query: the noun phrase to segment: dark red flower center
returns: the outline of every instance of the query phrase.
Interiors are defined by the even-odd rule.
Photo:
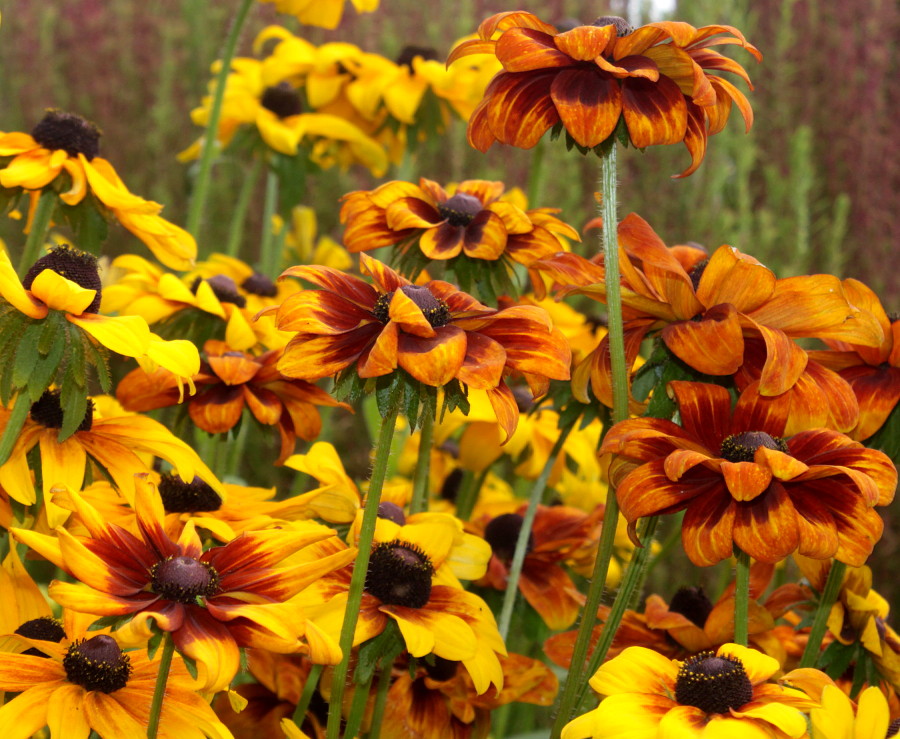
[[[102,286],[99,274],[97,259],[92,255],[67,245],[63,245],[54,248],[46,255],[37,260],[26,273],[22,282],[24,289],[30,290],[36,277],[47,268],[84,288],[96,291],[96,295],[90,304],[85,308],[84,313],[97,313],[100,307]]]
[[[692,587],[681,587],[672,598],[669,607],[670,611],[683,615],[700,628],[704,627],[713,607],[711,602],[704,592],[702,587]]]
[[[532,410],[535,404],[534,398],[530,391],[526,386],[518,385],[512,388],[513,395],[520,413],[526,414]]]
[[[17,628],[14,633],[27,638],[58,643],[62,641],[66,635],[61,623],[52,617],[46,616],[26,621]],[[24,651],[23,654],[32,656],[47,657],[48,655],[33,647]]]
[[[523,524],[523,518],[520,514],[510,513],[498,516],[491,520],[485,528],[484,539],[491,545],[494,555],[504,563],[509,564],[513,558],[517,541]],[[526,550],[526,554],[534,548],[534,538],[533,533],[529,533]]]
[[[267,87],[264,91],[261,100],[261,105],[282,119],[288,117],[301,114],[303,109],[302,102],[299,93],[290,83],[285,81],[273,86]]]
[[[241,284],[241,288],[247,292],[256,295],[264,297],[275,297],[278,291],[277,286],[269,277],[259,272],[255,272]]]
[[[42,147],[52,151],[64,149],[69,156],[75,157],[82,153],[87,160],[91,160],[99,155],[99,143],[101,132],[95,125],[77,115],[63,112],[59,110],[48,110],[43,118],[33,129],[31,133],[32,138]]]
[[[196,603],[198,598],[214,596],[219,590],[219,575],[211,565],[191,557],[182,555],[170,557],[153,565],[150,571],[152,591],[169,600],[187,604]]]
[[[404,65],[412,70],[412,63],[415,57],[421,57],[425,60],[437,60],[439,56],[436,50],[432,48],[413,45],[407,45],[401,51],[396,59],[396,63],[399,67]]]
[[[89,691],[98,691],[110,694],[126,686],[132,670],[129,656],[123,652],[112,637],[105,635],[99,635],[86,640],[79,640],[70,646],[62,663],[69,682],[79,685]]]
[[[753,687],[741,661],[731,656],[717,656],[711,651],[706,651],[685,660],[677,675],[675,687],[675,699],[679,704],[694,706],[708,714],[726,714],[731,709],[739,709],[753,698]]]
[[[787,453],[788,449],[786,441],[779,437],[774,437],[763,431],[747,431],[731,435],[722,440],[719,456],[731,462],[753,462],[756,450],[762,447]]]
[[[633,32],[633,27],[624,18],[617,16],[600,16],[590,25],[601,27],[611,25],[615,26],[617,37],[625,36]]]
[[[692,267],[688,274],[695,292],[699,289],[699,284],[703,274],[709,263],[709,259],[703,259]]]
[[[483,203],[475,196],[464,193],[457,193],[444,202],[437,205],[441,216],[453,226],[462,227],[468,226],[484,208]]]
[[[463,478],[464,474],[462,468],[457,467],[452,470],[445,478],[442,483],[439,494],[440,498],[451,502],[455,502],[458,496]]]
[[[161,477],[158,487],[165,511],[175,513],[189,513],[215,511],[220,509],[223,500],[206,482],[195,476],[190,483],[185,482],[180,476],[173,474],[166,474]]]
[[[219,301],[223,303],[231,303],[236,305],[241,308],[246,307],[246,299],[239,294],[237,286],[233,280],[229,277],[224,275],[216,275],[205,280],[210,286],[214,294]],[[198,276],[191,285],[191,293],[196,294],[203,279]]]
[[[372,551],[366,575],[365,589],[383,603],[389,605],[396,605],[412,608],[421,608],[427,604],[431,593],[434,569],[427,555],[414,544],[398,540],[394,540],[390,542],[377,544]]]
[[[426,286],[406,285],[399,289],[419,307],[423,315],[432,327],[441,327],[446,325],[453,319],[449,307],[446,302],[435,297]],[[379,296],[372,311],[374,316],[381,322],[385,324],[389,322],[389,306],[394,295],[393,291]]]
[[[377,517],[389,520],[401,526],[405,524],[405,514],[402,508],[396,504],[388,501],[379,503]]]
[[[442,682],[453,678],[456,674],[458,668],[459,662],[440,657],[436,655],[430,655],[427,659],[420,662],[424,667],[428,676],[433,680]]]
[[[47,390],[41,396],[31,407],[30,416],[32,420],[48,428],[58,429],[63,427],[63,411],[61,406],[59,390]],[[93,415],[93,404],[88,401],[85,417],[75,431],[90,431],[92,427]]]

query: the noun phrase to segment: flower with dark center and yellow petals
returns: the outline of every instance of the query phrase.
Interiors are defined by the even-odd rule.
[[[278,287],[270,278],[260,272],[255,272],[241,283],[241,288],[249,293],[262,297],[275,297],[278,293]]]
[[[89,639],[73,642],[68,648],[62,664],[69,682],[79,685],[89,691],[99,691],[105,693],[112,693],[125,687],[132,672],[130,658],[121,649],[112,637],[105,635],[99,635]]]
[[[96,125],[75,114],[68,113],[58,110],[48,110],[44,117],[31,131],[31,136],[40,146],[51,151],[64,150],[71,157],[76,158],[82,153],[89,162],[99,155],[99,144],[101,132]]]
[[[719,456],[731,462],[754,462],[756,450],[760,448],[775,450],[785,453],[789,453],[787,444],[783,438],[771,436],[764,431],[746,431],[727,436],[720,445]]]
[[[207,483],[197,476],[189,483],[182,480],[177,474],[165,474],[160,479],[158,486],[159,492],[166,512],[173,513],[188,513],[217,511],[221,508],[223,501],[222,497]]]
[[[523,522],[523,517],[515,512],[498,516],[492,519],[485,528],[483,537],[491,546],[493,554],[508,566],[513,558],[514,553]],[[529,533],[526,549],[526,554],[533,550],[535,542],[534,531]]]
[[[705,593],[702,587],[681,587],[670,600],[669,611],[681,614],[702,629],[705,625],[708,618],[713,609],[713,604]]]
[[[396,540],[376,545],[372,551],[368,567],[365,584],[366,590],[387,605],[397,605],[409,608],[421,608],[428,603],[431,593],[434,568],[425,553],[415,545]]]
[[[283,119],[292,116],[298,115],[303,112],[303,106],[298,92],[289,82],[282,82],[276,85],[267,87],[263,92],[260,103],[263,107],[272,112],[279,118]]]
[[[35,278],[45,269],[49,269],[61,276],[88,290],[93,290],[97,293],[82,313],[98,313],[100,305],[102,286],[98,268],[98,261],[93,255],[73,248],[67,245],[56,247],[47,255],[37,260],[28,270],[22,280],[22,286],[27,290],[31,290]]]
[[[17,628],[14,633],[30,639],[58,643],[66,638],[66,633],[60,621],[50,616],[45,616],[26,621]],[[22,652],[22,654],[44,657],[48,656],[34,646]]]
[[[726,714],[733,709],[738,710],[752,699],[753,693],[752,685],[740,660],[726,655],[718,656],[711,650],[691,657],[684,661],[678,672],[675,685],[675,699],[680,704],[693,706],[708,714]]]
[[[402,508],[393,502],[385,501],[379,502],[378,513],[378,517],[389,520],[400,526],[404,525],[406,520],[405,514]]]
[[[231,278],[224,275],[216,275],[205,280],[206,283],[210,286],[215,297],[222,303],[231,303],[241,308],[246,307],[246,299],[238,293],[237,286]],[[196,295],[200,285],[203,280],[198,277],[191,286],[191,292]]]

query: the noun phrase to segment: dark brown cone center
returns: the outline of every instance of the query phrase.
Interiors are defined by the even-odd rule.
[[[29,268],[24,277],[22,283],[25,290],[30,290],[37,276],[47,268],[84,288],[97,291],[95,297],[83,312],[88,313],[98,313],[100,305],[102,285],[98,269],[97,259],[92,255],[69,246],[64,245],[52,249],[50,253],[39,259]]]
[[[457,227],[464,227],[469,225],[484,208],[483,203],[475,196],[464,193],[457,193],[444,202],[437,205],[440,216],[448,221],[450,225]]]
[[[66,637],[65,631],[59,621],[49,616],[27,620],[17,628],[14,633],[27,638],[58,643]],[[33,647],[24,651],[23,654],[32,656],[47,657],[48,655]]]
[[[689,273],[690,279],[695,292],[699,289],[700,281],[709,263],[709,259],[704,259],[693,266]]]
[[[407,45],[401,51],[396,59],[396,63],[399,67],[404,65],[411,69],[413,60],[418,56],[426,60],[437,60],[439,57],[437,51],[430,47],[425,47],[413,45]]]
[[[31,133],[32,138],[42,147],[52,151],[64,149],[69,156],[75,157],[79,154],[83,154],[90,161],[99,155],[99,143],[101,132],[96,126],[77,115],[63,112],[58,110],[48,110],[44,117],[33,129]]]
[[[669,607],[670,611],[683,615],[700,628],[704,627],[713,607],[711,602],[704,592],[702,587],[692,587],[681,587],[672,598]]]
[[[738,709],[750,701],[753,696],[752,684],[740,660],[729,656],[716,656],[711,650],[691,657],[684,661],[677,675],[675,687],[675,697],[678,704],[694,706],[709,714],[726,714],[731,709]]]
[[[388,501],[384,501],[379,504],[378,509],[377,517],[389,520],[401,526],[405,524],[405,514],[402,508],[396,504]]]
[[[442,483],[439,494],[440,498],[451,502],[455,502],[459,493],[464,475],[463,468],[457,467],[452,470],[445,478]]]
[[[621,37],[632,33],[634,29],[624,18],[617,16],[600,16],[591,25],[602,27],[610,25],[615,25],[617,37]]]
[[[520,514],[510,513],[498,516],[491,520],[485,528],[484,539],[491,545],[494,555],[504,563],[509,564],[513,558],[517,541],[523,524],[523,518]],[[534,548],[534,538],[533,533],[529,533],[526,549],[526,554]]]
[[[219,301],[223,303],[231,303],[236,305],[240,308],[246,307],[246,299],[239,294],[237,286],[233,280],[229,277],[224,275],[216,275],[205,280],[210,286],[214,294]],[[191,293],[196,294],[203,279],[198,276],[191,286]]]
[[[219,510],[222,504],[222,499],[206,482],[195,476],[191,483],[186,483],[180,476],[173,474],[166,474],[161,477],[158,488],[165,510],[172,513],[184,513],[207,512]]]
[[[259,272],[255,272],[241,284],[241,288],[249,293],[263,297],[275,297],[278,292],[277,285],[267,276]]]
[[[427,604],[431,594],[434,569],[427,555],[414,544],[397,540],[376,545],[372,551],[366,575],[365,590],[385,604],[402,606],[410,608],[421,608]]]
[[[112,693],[126,686],[131,673],[130,658],[120,648],[111,636],[99,635],[89,639],[76,642],[70,646],[63,661],[63,666],[69,681],[83,687],[87,690]]]
[[[261,106],[272,112],[281,119],[301,114],[303,110],[302,102],[299,93],[290,83],[285,81],[273,86],[267,87],[264,91],[261,100]]]
[[[201,597],[211,597],[219,591],[219,578],[215,569],[206,563],[191,557],[182,555],[168,558],[154,565],[150,571],[152,591],[166,599],[187,604],[194,603]]]
[[[63,424],[63,411],[61,406],[59,390],[47,390],[41,396],[31,407],[30,416],[32,420],[48,428],[61,429]],[[90,431],[92,427],[93,415],[93,404],[88,401],[85,417],[75,431]]]
[[[754,460],[756,450],[762,447],[787,453],[788,449],[785,440],[779,437],[774,437],[763,431],[747,431],[731,435],[722,440],[719,456],[731,462],[750,462]]]
[[[896,735],[900,732],[900,717],[890,722],[886,735],[886,739],[888,739]]]
[[[437,298],[425,286],[405,285],[399,289],[419,307],[423,315],[432,327],[441,327],[446,325],[453,319],[449,307],[444,301]],[[389,306],[394,295],[393,291],[379,296],[373,309],[373,315],[381,322],[385,324],[389,321]]]
[[[443,682],[452,678],[456,675],[459,662],[440,657],[436,655],[431,655],[430,657],[419,664],[423,664],[427,674],[433,680]],[[433,659],[433,663],[429,660]]]

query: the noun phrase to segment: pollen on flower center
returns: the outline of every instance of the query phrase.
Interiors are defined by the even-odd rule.
[[[163,561],[155,564],[150,570],[152,591],[166,599],[187,604],[194,603],[198,597],[210,597],[216,594],[219,588],[219,580],[218,573],[211,565],[191,557],[182,555],[170,557]]]
[[[37,260],[30,268],[25,275],[22,282],[24,289],[30,290],[37,276],[47,268],[84,288],[97,291],[95,297],[83,313],[97,313],[100,307],[102,282],[99,275],[97,259],[92,255],[67,245],[63,245],[54,248],[46,255]]]
[[[46,390],[32,406],[29,413],[32,420],[48,428],[58,429],[63,427],[63,411],[61,406],[59,390]],[[88,402],[85,417],[75,431],[91,431],[93,418],[93,404]]]
[[[222,504],[222,498],[208,484],[196,476],[190,483],[184,481],[180,476],[173,474],[166,474],[161,477],[158,488],[165,510],[172,513],[189,513],[214,511],[219,510]]]
[[[678,672],[675,687],[675,699],[679,704],[694,706],[709,714],[721,714],[728,713],[730,709],[738,709],[750,701],[753,696],[752,684],[740,660],[730,656],[717,656],[711,651],[706,651],[685,660]]]
[[[615,25],[617,37],[625,36],[633,32],[633,27],[624,18],[617,16],[600,16],[591,25],[599,27],[603,27],[609,25]]]
[[[98,635],[90,639],[77,641],[70,646],[63,660],[63,666],[69,681],[83,687],[87,690],[112,693],[126,686],[132,670],[129,656],[123,652],[112,637],[105,635]]]
[[[701,587],[681,587],[672,598],[668,610],[683,615],[700,628],[704,627],[713,607],[712,603]]]
[[[523,522],[523,518],[520,514],[511,513],[498,516],[491,520],[485,528],[484,538],[491,546],[495,557],[508,564],[513,558],[517,541]],[[530,552],[534,546],[534,537],[530,532],[525,553]]]
[[[431,326],[436,328],[447,325],[452,318],[449,307],[444,301],[437,298],[424,286],[407,285],[400,288],[403,293],[415,303]],[[389,307],[394,291],[380,295],[373,309],[373,315],[381,322],[385,324],[389,321]]]
[[[435,49],[428,47],[422,47],[414,45],[405,45],[394,62],[399,66],[406,66],[411,69],[414,58],[418,56],[426,60],[437,60],[439,56]]]
[[[48,616],[28,620],[15,629],[14,633],[27,638],[58,643],[62,641],[66,635],[61,623],[57,620]],[[48,655],[33,647],[24,651],[23,654],[32,656],[47,657]]]
[[[389,605],[396,605],[412,608],[421,608],[427,604],[431,594],[434,569],[427,555],[415,545],[401,540],[377,544],[372,551],[366,575],[365,589],[383,603]]]
[[[241,284],[241,288],[247,292],[256,295],[264,297],[275,297],[278,292],[276,284],[267,276],[259,272],[255,272]]]
[[[890,722],[886,735],[885,739],[888,739],[900,733],[900,717]]]
[[[485,207],[477,197],[464,193],[457,193],[444,202],[439,204],[437,208],[442,218],[447,219],[450,225],[458,227],[468,226]]]
[[[236,305],[240,308],[246,307],[246,299],[238,293],[237,285],[231,278],[224,275],[216,275],[205,280],[210,286],[214,294],[219,301],[223,303],[231,303]],[[203,279],[198,276],[191,285],[191,293],[196,294]]]
[[[699,289],[699,284],[705,270],[709,263],[709,259],[704,259],[693,266],[689,273],[690,279],[695,292]]]
[[[384,501],[379,504],[378,509],[377,517],[389,520],[401,526],[405,524],[405,514],[401,507],[394,503],[388,501]]]
[[[77,115],[57,110],[48,110],[44,117],[33,129],[31,133],[32,138],[42,147],[51,151],[60,150],[65,150],[68,155],[72,157],[82,154],[90,161],[99,155],[99,143],[101,132],[95,125]]]
[[[281,119],[301,114],[303,109],[301,98],[297,90],[288,82],[284,81],[276,85],[267,87],[262,94],[261,106],[272,112]]]
[[[785,440],[779,437],[773,437],[766,432],[758,431],[746,431],[738,434],[734,434],[727,437],[722,441],[719,456],[731,462],[738,462],[753,461],[757,449],[762,447],[787,453],[788,449]]]

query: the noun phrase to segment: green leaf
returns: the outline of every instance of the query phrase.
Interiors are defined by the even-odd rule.
[[[112,387],[112,383],[108,361],[108,350],[104,347],[95,343],[87,336],[83,336],[83,348],[88,358],[88,362],[96,369],[98,382],[103,392],[108,393]]]
[[[165,632],[154,629],[154,634],[149,640],[147,646],[147,651],[148,657],[152,660],[161,645]]]
[[[880,429],[871,437],[864,444],[870,448],[882,451],[893,461],[895,465],[900,465],[900,404],[897,404]]]
[[[194,680],[197,680],[198,675],[198,671],[196,661],[192,658],[180,652],[183,659],[184,664],[188,672]]]
[[[28,393],[32,402],[37,401],[43,393],[52,383],[62,360],[66,345],[66,341],[58,341],[51,345],[49,353],[38,358],[28,379]]]
[[[31,323],[26,329],[17,347],[12,379],[14,388],[26,388],[32,370],[40,355],[38,347],[43,327],[42,322],[35,322]]]
[[[834,679],[839,678],[846,670],[850,664],[856,651],[856,644],[845,645],[835,640],[825,649],[820,658],[820,666],[828,675]]]
[[[73,369],[77,364],[70,362],[63,379],[60,396],[60,402],[63,414],[63,420],[58,437],[60,443],[68,438],[76,431],[83,421],[86,415],[88,400],[86,387],[82,383],[78,383]]]
[[[358,684],[367,684],[373,676],[378,663],[386,659],[391,660],[405,648],[405,643],[394,620],[389,620],[388,625],[382,633],[366,642],[359,649],[357,666],[354,675],[354,682]]]
[[[110,628],[115,631],[120,624],[130,620],[130,615],[114,615],[102,617],[93,622],[88,628],[88,631],[95,631],[107,628]]]

